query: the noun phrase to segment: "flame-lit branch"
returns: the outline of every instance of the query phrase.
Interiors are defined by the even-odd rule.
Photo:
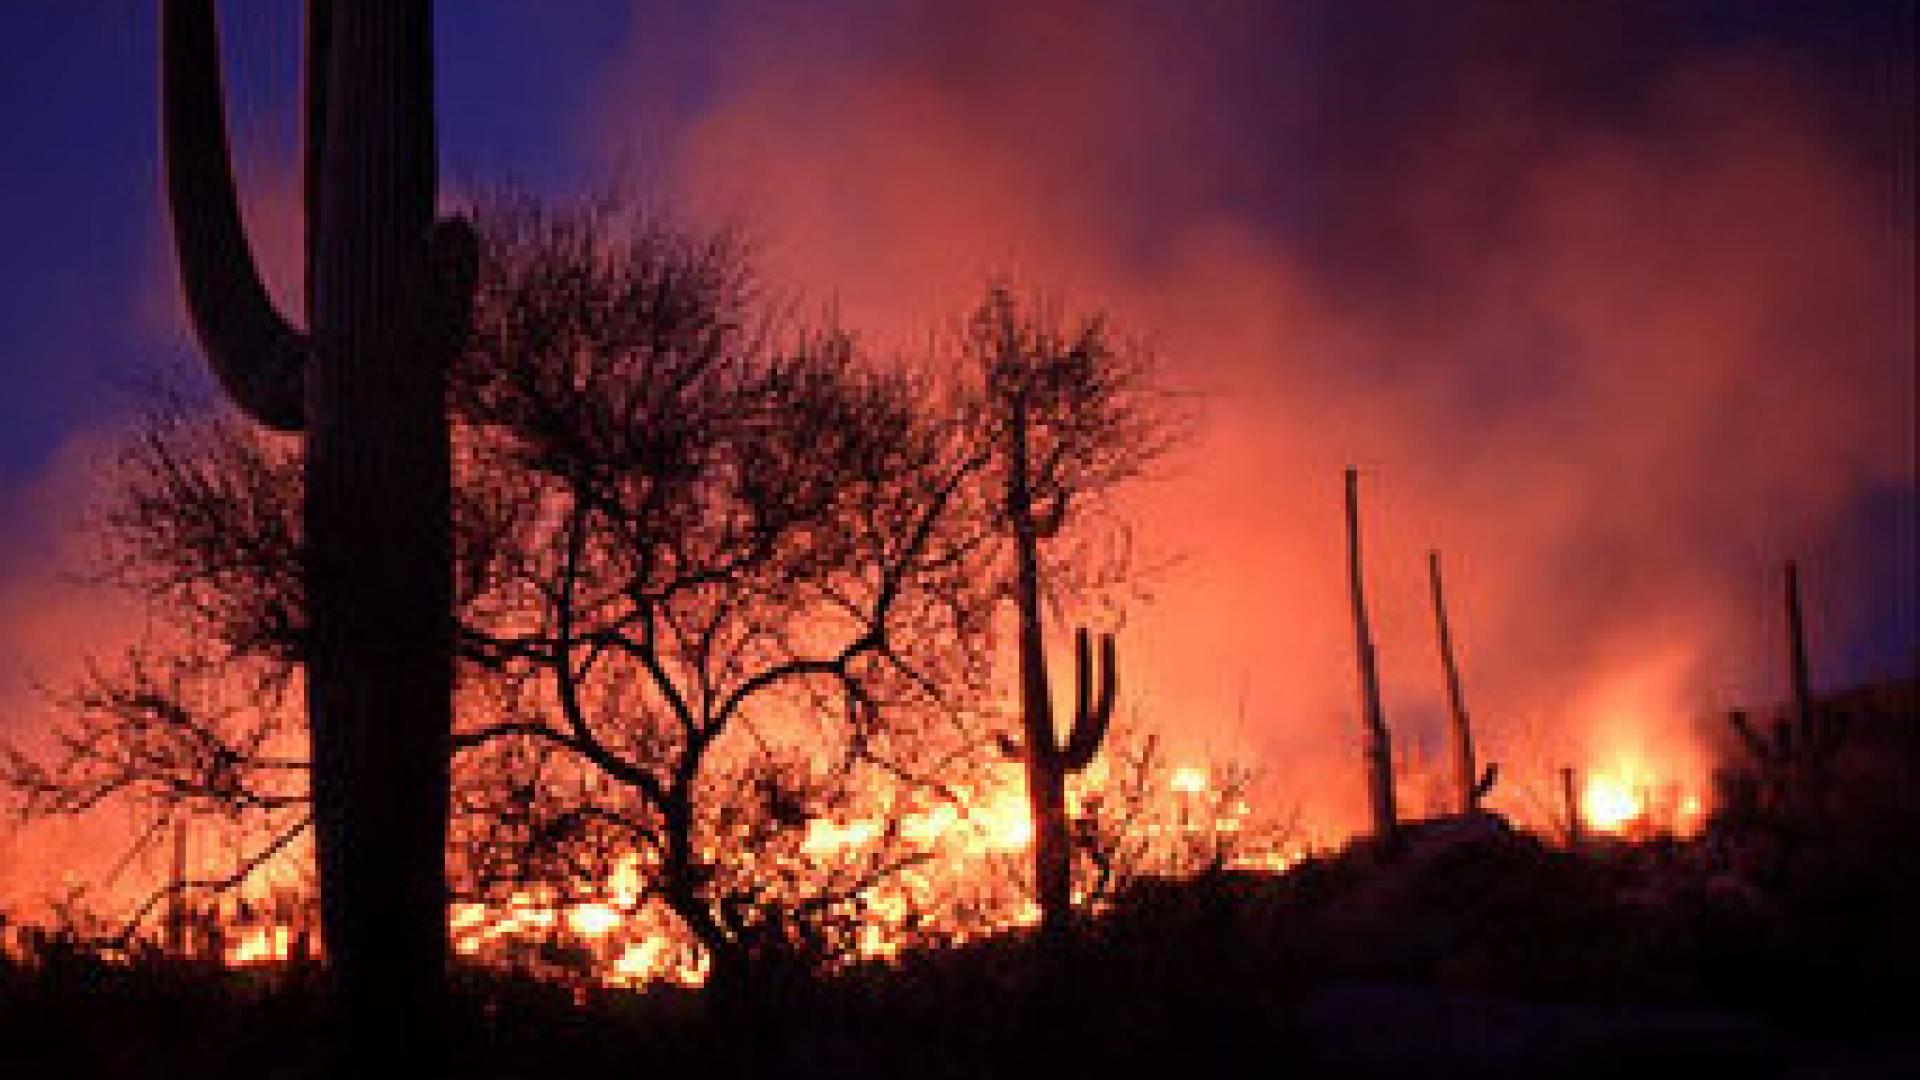
[[[188,683],[202,667],[194,657],[157,657],[133,648],[120,671],[111,675],[89,660],[83,685],[61,698],[74,720],[53,732],[62,758],[48,765],[10,745],[0,747],[0,779],[25,797],[30,812],[63,816],[82,815],[108,798],[131,793],[164,805],[194,803],[230,811],[270,811],[306,803],[305,786],[291,789],[263,786],[289,777],[305,784],[306,761],[273,753],[268,747],[280,734],[280,723],[270,709],[231,738],[220,730],[234,720],[234,708],[189,699]]]

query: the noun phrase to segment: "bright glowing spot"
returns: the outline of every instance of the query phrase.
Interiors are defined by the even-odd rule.
[[[823,818],[816,818],[808,823],[808,829],[802,850],[809,855],[823,855],[861,847],[879,834],[879,824],[871,820],[857,820],[843,825]]]
[[[1173,771],[1170,780],[1171,789],[1181,794],[1196,795],[1205,791],[1208,786],[1208,775],[1204,769],[1190,766],[1180,766]]]
[[[952,805],[942,804],[927,813],[910,816],[902,822],[900,832],[902,838],[911,843],[927,846],[938,843],[959,821],[959,811]]]
[[[613,973],[618,981],[630,983],[644,983],[658,977],[661,962],[668,949],[665,942],[657,937],[628,945],[615,961]]]
[[[449,929],[457,935],[478,927],[487,920],[488,912],[484,905],[472,903],[454,905],[449,920]]]
[[[619,859],[608,883],[608,888],[615,904],[622,908],[632,908],[638,903],[643,887],[640,858],[637,854],[629,854]]]
[[[1637,792],[1620,778],[1606,775],[1594,775],[1589,778],[1582,797],[1582,812],[1587,824],[1594,829],[1606,832],[1617,832],[1642,815],[1644,809],[1642,800]]]
[[[283,962],[291,956],[292,930],[288,926],[256,927],[229,949],[226,959],[230,966],[239,967]]]
[[[568,910],[567,917],[568,926],[573,932],[586,937],[599,937],[608,934],[620,924],[622,915],[612,907],[605,904],[582,904]]]
[[[1033,825],[1025,799],[1017,793],[1004,793],[985,805],[969,812],[969,816],[980,835],[979,848],[990,851],[1009,851],[1023,849],[1031,843],[1033,838]]]

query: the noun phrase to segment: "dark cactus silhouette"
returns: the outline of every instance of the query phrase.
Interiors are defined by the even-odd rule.
[[[312,746],[311,792],[320,870],[325,948],[350,1035],[362,1044],[430,1046],[443,1011],[447,960],[445,850],[452,680],[448,422],[445,407],[446,369],[463,333],[478,244],[463,220],[435,221],[436,174],[430,0],[310,0],[307,13],[305,123],[306,298],[310,329],[303,334],[273,308],[247,245],[228,156],[216,28],[212,0],[167,0],[162,7],[163,120],[168,198],[181,277],[195,330],[218,380],[242,412],[268,427],[305,436],[304,583],[309,624],[303,645]]]
[[[1789,680],[1792,694],[1793,719],[1805,738],[1813,736],[1817,720],[1812,706],[1809,671],[1797,564],[1789,559],[1784,568],[1784,580],[1788,641]]]
[[[1787,714],[1776,718],[1769,732],[1756,727],[1746,713],[1734,710],[1728,718],[1752,764],[1752,774],[1758,782],[1758,810],[1783,822],[1819,812],[1825,797],[1826,777],[1833,759],[1843,749],[1847,727],[1845,714],[1815,706],[1812,697],[1797,564],[1789,560],[1784,567],[1784,580],[1788,674],[1791,696]]]
[[[1437,629],[1438,645],[1447,691],[1450,719],[1455,807],[1457,814],[1473,813],[1491,789],[1497,777],[1497,765],[1489,764],[1483,773],[1477,770],[1474,742],[1446,606],[1439,551],[1429,551],[1428,563],[1432,599]]]
[[[1014,534],[1016,564],[1015,596],[1019,621],[1019,652],[1024,745],[1018,749],[1025,764],[1029,801],[1034,827],[1034,875],[1044,934],[1055,938],[1064,932],[1071,917],[1072,842],[1064,789],[1067,777],[1086,768],[1097,753],[1111,722],[1116,680],[1114,641],[1110,634],[1101,635],[1098,675],[1089,633],[1083,628],[1076,632],[1075,710],[1066,742],[1062,745],[1054,719],[1042,621],[1038,541],[1059,527],[1057,512],[1044,521],[1036,517],[1029,483],[1026,406],[1016,395],[1009,424],[1006,511]]]
[[[1359,525],[1357,470],[1349,467],[1345,473],[1347,543],[1352,611],[1356,637],[1356,648],[1363,733],[1363,754],[1373,837],[1385,848],[1390,849],[1398,842],[1398,831],[1393,782],[1390,736],[1381,702],[1374,645],[1370,629],[1363,587],[1363,566]]]

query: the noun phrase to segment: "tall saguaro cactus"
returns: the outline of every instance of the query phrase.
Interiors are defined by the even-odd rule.
[[[229,161],[213,0],[162,0],[163,119],[168,197],[179,268],[192,320],[216,377],[242,412],[274,430],[303,433],[305,444],[304,579],[310,624],[305,658],[312,751],[311,785],[327,960],[351,1031],[365,1040],[429,1032],[444,1000],[447,957],[445,851],[452,685],[449,431],[444,402],[446,369],[462,330],[477,248],[470,228],[457,219],[435,223],[436,164],[430,0],[308,0],[305,171],[307,332],[298,330],[272,306],[244,237]]]
[[[1363,727],[1363,754],[1373,835],[1384,847],[1391,848],[1398,840],[1390,739],[1381,700],[1374,646],[1365,602],[1359,519],[1357,470],[1349,467],[1345,473],[1345,503],[1351,602],[1355,631],[1360,703]]]
[[[1828,768],[1843,748],[1847,728],[1845,715],[1815,707],[1813,702],[1797,563],[1788,560],[1784,570],[1787,659],[1790,698],[1788,714],[1777,719],[1769,731],[1756,727],[1744,712],[1733,712],[1728,718],[1757,770],[1762,809],[1784,823],[1819,813],[1825,798]]]
[[[1793,720],[1803,739],[1811,738],[1816,720],[1811,702],[1810,681],[1797,561],[1788,560],[1783,568],[1788,639],[1788,655],[1789,677],[1792,700]]]
[[[1439,551],[1430,550],[1428,564],[1432,601],[1436,621],[1438,645],[1446,687],[1450,718],[1455,812],[1467,815],[1475,811],[1494,783],[1497,775],[1497,766],[1490,764],[1484,773],[1477,772],[1474,742],[1446,606]]]
[[[1006,511],[1014,534],[1016,566],[1015,596],[1019,622],[1018,639],[1024,743],[1020,750],[1024,762],[1034,833],[1034,868],[1036,891],[1042,914],[1043,934],[1056,938],[1064,932],[1071,916],[1072,848],[1065,793],[1066,777],[1085,769],[1096,755],[1112,720],[1116,676],[1113,636],[1101,634],[1098,676],[1089,633],[1083,628],[1076,632],[1076,704],[1067,739],[1062,743],[1055,725],[1042,622],[1038,544],[1042,534],[1058,527],[1058,514],[1043,522],[1034,510],[1028,470],[1028,438],[1025,402],[1016,394],[1008,427]]]

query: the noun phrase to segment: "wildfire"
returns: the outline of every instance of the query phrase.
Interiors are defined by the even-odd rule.
[[[1689,835],[1698,829],[1704,814],[1704,802],[1674,770],[1663,770],[1638,759],[1591,771],[1586,777],[1580,796],[1580,810],[1585,826],[1598,832],[1635,837],[1658,835]]]
[[[1692,712],[1685,686],[1694,653],[1682,646],[1656,652],[1636,665],[1613,672],[1595,682],[1575,712],[1576,725],[1586,731],[1587,761],[1578,797],[1580,818],[1590,831],[1634,839],[1692,835],[1704,821],[1704,805],[1700,794],[1710,780],[1709,758],[1688,734],[1689,726],[1681,719]]]
[[[919,856],[896,874],[872,884],[859,896],[860,920],[849,943],[852,954],[867,960],[890,960],[914,942],[960,943],[995,931],[1036,925],[1041,914],[1021,883],[1021,856],[1035,836],[1023,785],[1011,769],[992,790],[953,792],[955,798],[902,812],[810,821],[798,845],[803,856],[819,863],[855,858],[887,839],[903,844]],[[708,977],[708,959],[670,912],[648,894],[644,861],[635,853],[619,859],[606,879],[582,897],[563,897],[537,889],[520,890],[498,901],[456,903],[449,910],[449,936],[456,953],[482,963],[539,963],[556,945],[571,951],[593,985],[634,988],[658,983],[697,987]],[[1169,769],[1154,785],[1167,821],[1143,823],[1140,832],[1163,844],[1185,835],[1235,836],[1246,826],[1252,809],[1236,792],[1222,798],[1208,769],[1187,765]],[[250,927],[223,950],[230,967],[283,963],[308,947],[308,938],[282,922]],[[1242,847],[1231,865],[1271,871],[1284,871],[1302,856],[1300,851]],[[1070,806],[1077,815],[1092,805],[1070,792]]]
[[[914,943],[961,943],[996,931],[1036,925],[1041,914],[1020,883],[1020,855],[1031,847],[1034,831],[1023,788],[1011,772],[993,791],[957,791],[954,799],[903,812],[811,820],[797,846],[802,856],[820,863],[856,858],[884,841],[902,843],[921,856],[892,877],[877,881],[859,895],[860,919],[849,940],[850,954],[866,960],[889,960]],[[538,963],[556,947],[575,956],[573,972],[585,972],[585,987],[701,986],[708,978],[708,958],[671,913],[649,894],[642,857],[634,853],[618,859],[606,878],[584,896],[564,897],[538,889],[520,890],[498,901],[456,903],[449,910],[449,936],[456,953],[482,963]],[[1624,836],[1683,835],[1696,829],[1705,810],[1700,797],[1683,779],[1682,763],[1636,752],[1615,754],[1587,772],[1577,799],[1585,825],[1595,832]],[[1154,785],[1160,815],[1137,823],[1138,833],[1156,844],[1187,837],[1234,837],[1251,822],[1251,806],[1233,789],[1216,790],[1216,778],[1204,767],[1182,764],[1163,773]],[[222,950],[233,968],[282,964],[312,949],[310,938],[283,921],[249,926]],[[1282,873],[1296,865],[1306,852],[1297,844],[1242,847],[1227,864],[1240,869]],[[1070,792],[1070,806],[1077,815],[1090,805]]]

